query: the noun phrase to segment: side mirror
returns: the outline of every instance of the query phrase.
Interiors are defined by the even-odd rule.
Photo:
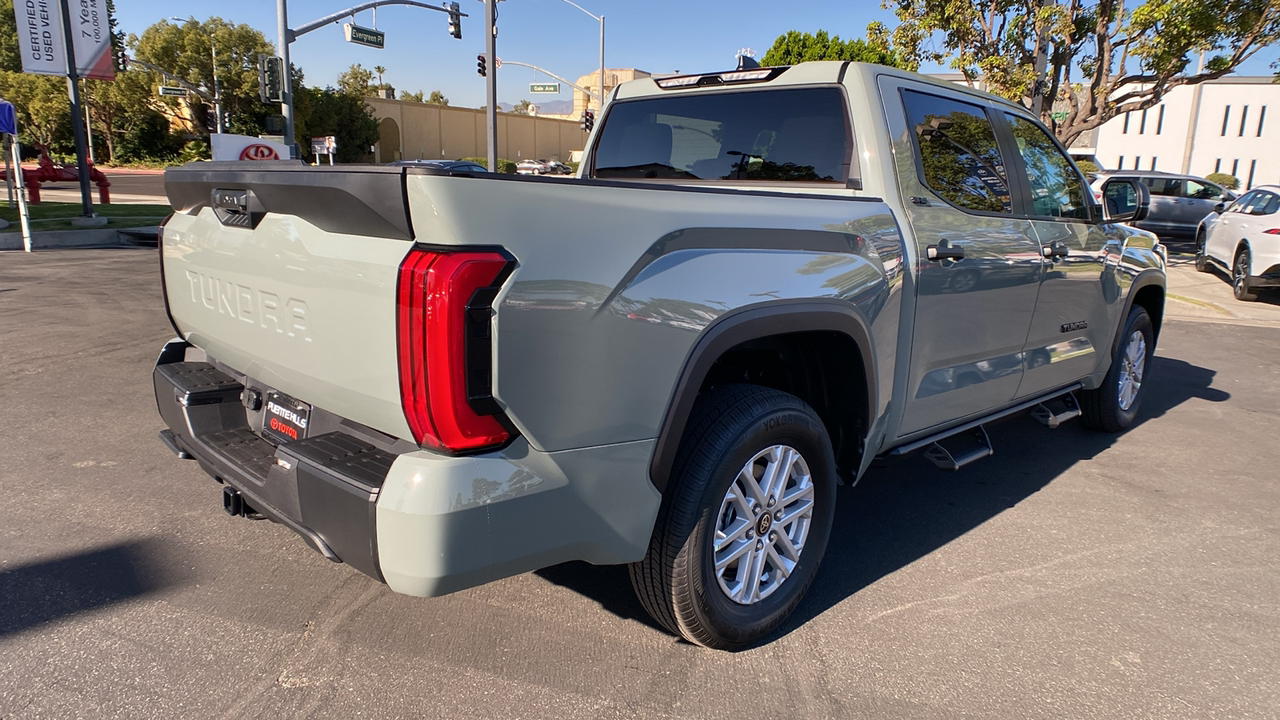
[[[1215,205],[1213,209],[1214,213],[1218,214],[1222,214],[1225,209],[1225,203],[1220,202]]]
[[[1105,220],[1114,223],[1130,223],[1140,221],[1148,217],[1150,204],[1150,192],[1144,184],[1134,179],[1117,179],[1108,180],[1102,187],[1102,191]]]

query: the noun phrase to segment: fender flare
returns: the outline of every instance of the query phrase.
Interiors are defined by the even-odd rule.
[[[1167,285],[1165,271],[1154,268],[1150,268],[1138,274],[1129,288],[1125,302],[1123,314],[1121,315],[1115,331],[1109,357],[1114,358],[1116,350],[1122,340],[1122,336],[1127,318],[1132,309],[1136,296],[1141,289],[1154,285],[1160,287],[1163,300],[1167,293]],[[1163,318],[1152,317],[1153,324],[1157,339]]]
[[[685,360],[660,426],[650,466],[650,480],[660,493],[665,491],[685,429],[699,391],[711,367],[728,350],[747,341],[772,336],[811,331],[833,331],[850,337],[856,344],[864,363],[867,398],[866,418],[873,422],[878,401],[875,380],[876,366],[870,332],[867,324],[855,307],[845,301],[797,300],[747,306],[722,315],[702,331]]]

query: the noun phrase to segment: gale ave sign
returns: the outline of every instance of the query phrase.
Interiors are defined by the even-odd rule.
[[[558,94],[560,91],[560,83],[545,83],[543,84],[530,84],[529,89],[530,93],[545,93]]]
[[[347,41],[355,44],[359,44],[379,49],[385,48],[385,33],[379,30],[361,27],[350,23],[344,23],[344,30]]]

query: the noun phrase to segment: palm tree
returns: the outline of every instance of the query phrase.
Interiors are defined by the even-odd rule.
[[[374,71],[378,74],[379,84],[380,89],[383,85],[383,73],[386,72],[386,68],[380,65],[379,66],[375,66]]]

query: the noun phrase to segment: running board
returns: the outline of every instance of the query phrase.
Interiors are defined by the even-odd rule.
[[[1073,393],[1069,393],[1060,397],[1046,401],[1035,406],[1030,413],[1033,417],[1050,429],[1055,429],[1065,422],[1081,415],[1081,410]]]
[[[950,437],[961,435],[995,421],[1030,409],[1081,389],[1081,383],[1073,384],[1010,406],[1003,409],[960,425],[943,430],[894,448],[879,456],[882,459],[896,459],[933,445]]]
[[[954,472],[972,463],[992,455],[994,451],[990,439],[983,426],[979,426],[970,431],[969,436],[974,443],[962,451],[954,452],[946,448],[939,442],[934,442],[924,453],[927,458],[940,469]]]

